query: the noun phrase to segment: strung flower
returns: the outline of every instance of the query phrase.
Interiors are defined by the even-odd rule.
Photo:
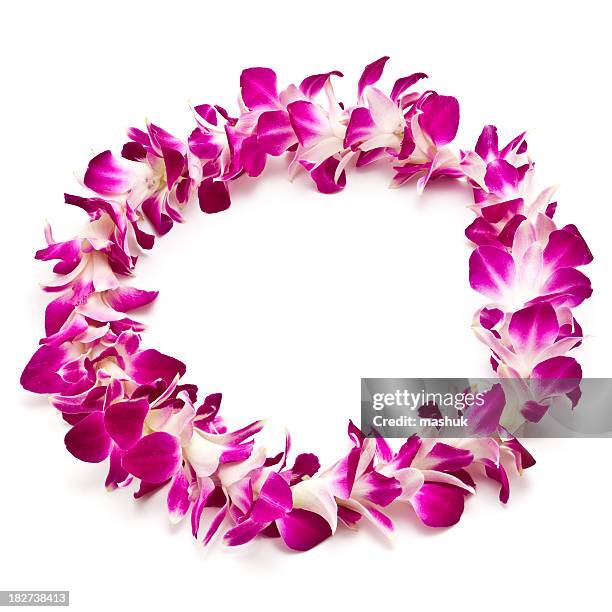
[[[198,167],[191,158],[189,150],[185,143],[175,138],[161,128],[152,124],[148,124],[146,133],[136,128],[132,128],[127,132],[131,140],[123,146],[122,159],[115,158],[110,151],[104,151],[90,161],[84,179],[84,184],[93,191],[105,197],[124,198],[133,210],[140,208],[157,233],[163,235],[170,230],[174,222],[182,222],[180,210],[189,200],[199,181]]]
[[[463,170],[474,188],[474,198],[477,205],[482,206],[511,201],[522,197],[525,179],[532,165],[527,155],[527,143],[525,139],[525,133],[519,134],[500,150],[498,142],[497,128],[492,125],[486,125],[483,130],[476,144],[475,150],[464,154],[461,165]]]
[[[391,536],[394,530],[393,521],[380,509],[388,506],[401,495],[403,490],[400,481],[393,476],[383,474],[374,463],[378,449],[377,441],[372,438],[365,438],[362,433],[353,424],[349,422],[349,435],[353,442],[354,447],[344,461],[337,464],[330,474],[338,473],[342,468],[346,468],[346,477],[338,481],[339,487],[338,492],[339,504],[343,509],[347,509],[358,515],[364,516],[386,535]]]
[[[535,225],[523,219],[514,235],[510,252],[501,246],[483,245],[476,248],[470,258],[470,284],[475,290],[489,298],[494,306],[511,311],[531,302],[550,301],[559,306],[563,305],[576,306],[591,295],[590,280],[576,268],[590,263],[593,258],[584,240],[575,226],[569,225],[557,230],[552,222]]]
[[[251,540],[258,534],[267,529],[271,536],[278,534],[289,548],[300,551],[308,550],[330,536],[332,532],[325,520],[315,513],[298,508],[293,508],[292,492],[286,478],[276,472],[270,471],[259,489],[257,499],[252,503],[249,513],[234,527],[227,532],[224,537],[225,542],[232,546],[243,544]]]
[[[432,440],[426,441],[414,436],[407,440],[397,453],[392,453],[385,443],[381,441],[384,446],[383,458],[384,462],[379,468],[382,473],[397,478],[403,490],[397,500],[409,503],[424,524],[431,527],[447,527],[455,524],[461,517],[464,507],[464,496],[469,493],[474,493],[473,487],[455,475],[474,462],[474,456],[471,451],[457,448]]]
[[[460,160],[456,153],[447,146],[455,138],[459,123],[459,105],[457,100],[450,96],[441,96],[434,92],[427,92],[417,102],[410,120],[409,128],[404,135],[398,160],[401,164],[395,167],[394,185],[398,186],[414,177],[421,175],[417,183],[418,193],[422,192],[429,181],[442,176],[458,178],[465,174],[460,167]]]
[[[405,94],[407,90],[419,80],[427,76],[421,72],[399,79],[393,87],[389,97],[373,85],[379,80],[388,57],[384,57],[367,66],[359,82],[358,95],[360,105],[352,109],[344,143],[346,147],[361,151],[357,166],[368,164],[386,155],[398,156],[406,134],[407,124],[405,115],[419,96],[416,92]]]
[[[323,87],[327,103],[325,107],[311,100],[300,100],[290,103],[287,107],[291,124],[299,143],[290,167],[290,174],[294,175],[299,168],[298,164],[307,169],[321,193],[333,193],[342,189],[346,181],[344,169],[354,154],[344,145],[346,131],[347,117],[345,110],[337,100],[330,78]]]
[[[563,378],[576,379],[581,377],[581,370],[575,359],[565,356],[567,352],[578,345],[582,340],[581,336],[567,335],[562,330],[554,307],[549,302],[540,302],[524,308],[510,315],[507,322],[496,332],[476,324],[475,329],[476,336],[493,351],[495,360],[504,366],[500,371],[500,375],[539,379],[550,378]]]

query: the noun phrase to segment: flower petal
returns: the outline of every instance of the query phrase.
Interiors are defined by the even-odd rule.
[[[278,108],[277,78],[275,73],[272,69],[263,67],[253,67],[255,68],[244,69],[240,77],[240,83],[242,98],[247,108],[251,109],[270,108]]]
[[[186,514],[191,504],[189,497],[189,483],[183,470],[178,470],[173,479],[170,487],[168,491],[167,504],[171,522],[178,523]]]
[[[299,551],[306,551],[321,543],[331,535],[332,531],[327,521],[317,514],[298,508],[293,510],[277,522],[278,529],[282,539],[289,548]]]
[[[557,316],[552,305],[546,302],[529,306],[514,313],[511,318],[508,331],[515,352],[527,359],[537,355],[545,348],[553,344],[559,332],[559,326]]]
[[[128,312],[146,305],[155,300],[158,295],[159,291],[146,291],[127,286],[105,291],[104,298],[111,308],[120,312]]]
[[[106,410],[104,414],[104,421],[107,432],[120,447],[125,450],[129,449],[142,437],[144,422],[149,410],[148,400],[144,399],[129,400],[113,403]]]
[[[544,261],[547,266],[552,269],[581,266],[589,263],[594,259],[586,243],[581,235],[564,228],[564,229],[554,231],[550,234],[548,242],[544,250]]]
[[[185,373],[186,367],[182,362],[174,358],[161,353],[155,349],[147,349],[136,354],[132,359],[127,370],[128,374],[139,384],[144,384],[151,383],[159,379],[163,380],[168,385],[171,383],[177,374],[182,377]]]
[[[336,180],[336,173],[340,161],[333,157],[330,157],[321,164],[312,170],[310,174],[316,185],[319,192],[327,194],[337,193],[346,187],[346,174],[344,170]]]
[[[229,208],[231,202],[227,185],[224,181],[215,181],[211,178],[203,180],[198,189],[198,196],[200,209],[207,214],[211,214],[223,211]]]
[[[94,157],[89,163],[84,179],[84,183],[88,188],[97,193],[103,195],[117,195],[126,193],[132,187],[133,179],[133,174],[125,162],[121,162],[115,158],[108,149]]]
[[[300,91],[308,98],[313,98],[322,90],[329,78],[333,75],[341,77],[344,75],[340,72],[335,70],[330,72],[312,75],[304,79],[299,86]]]
[[[429,527],[448,527],[457,523],[460,519],[464,509],[464,494],[461,489],[450,485],[439,483],[428,483],[426,482],[414,496],[411,501],[412,505],[422,522]]]
[[[178,438],[165,432],[155,432],[140,439],[123,457],[122,464],[125,469],[135,476],[150,483],[160,483],[165,481],[175,474],[180,465],[181,455],[181,450]]]
[[[515,265],[512,256],[505,251],[496,247],[485,245],[475,249],[470,257],[469,264],[469,278],[470,286],[480,293],[494,300],[503,300],[512,289],[515,277]]]
[[[76,424],[72,428],[66,435],[64,440],[67,450],[74,456],[82,461],[92,463],[99,463],[108,457],[111,451],[112,445],[112,441],[106,431],[104,424],[104,418],[102,413],[97,411],[90,414]]]
[[[283,110],[275,110],[262,113],[258,119],[257,128],[257,142],[268,155],[279,156],[296,143],[297,139],[294,132],[287,112]]]
[[[259,495],[253,507],[251,515],[252,519],[258,522],[266,523],[281,518],[292,509],[292,495],[290,487],[284,479],[277,472],[270,472],[260,491]]]
[[[366,66],[358,82],[358,98],[361,99],[364,90],[366,86],[375,84],[381,77],[386,63],[390,58],[388,56],[384,56]]]
[[[309,101],[300,100],[287,105],[287,109],[293,129],[301,145],[305,147],[310,147],[316,144],[324,137],[328,137],[332,135],[329,119],[321,107]]]
[[[427,99],[422,108],[423,114],[419,116],[419,123],[422,128],[437,147],[441,147],[451,142],[455,137],[458,129],[460,113],[458,100],[451,96],[443,96],[434,94]]]
[[[582,370],[580,365],[574,358],[566,356],[558,356],[546,360],[536,365],[532,372],[533,384],[534,390],[539,397],[548,397],[560,395],[568,393],[574,390],[578,385],[582,378]]]

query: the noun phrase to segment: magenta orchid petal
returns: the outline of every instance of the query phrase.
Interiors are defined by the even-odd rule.
[[[371,471],[364,475],[356,484],[351,493],[352,497],[362,497],[372,503],[383,507],[388,505],[401,494],[402,488],[398,480],[393,477],[385,476],[375,471]]]
[[[338,506],[338,518],[343,524],[352,529],[354,529],[357,524],[362,517],[362,514],[355,510],[341,506]]]
[[[103,414],[99,412],[93,412],[87,416],[76,424],[72,428],[66,435],[64,440],[67,450],[74,456],[84,462],[99,463],[108,457],[112,448],[112,442],[104,426],[104,421]]]
[[[400,78],[394,84],[391,92],[390,97],[394,102],[398,100],[403,93],[408,89],[409,89],[421,79],[428,78],[426,74],[421,72],[419,72],[408,76]]]
[[[175,474],[180,465],[181,452],[178,438],[165,432],[154,432],[142,438],[124,455],[122,464],[125,469],[136,477],[151,483],[160,483],[166,481]]]
[[[184,154],[172,148],[166,147],[162,147],[162,153],[166,169],[166,178],[169,190],[171,189],[182,174],[184,169],[185,161]]]
[[[205,179],[200,185],[198,189],[198,196],[200,208],[205,213],[211,214],[223,211],[230,207],[231,202],[227,185],[221,181],[215,181],[212,179]]]
[[[384,56],[366,66],[358,82],[357,94],[359,99],[361,99],[365,87],[375,84],[381,78],[386,62],[390,59],[388,56]]]
[[[105,427],[108,433],[121,448],[126,450],[132,447],[142,437],[144,422],[149,410],[149,405],[146,399],[137,399],[117,402],[113,403],[105,410],[104,417],[104,421]]]
[[[374,506],[363,506],[367,511],[367,516],[378,528],[382,530],[385,535],[391,537],[395,529],[394,524],[390,517]]]
[[[360,456],[360,452],[358,448],[354,448],[341,460],[329,470],[329,479],[334,495],[342,499],[348,499],[351,493],[355,479]]]
[[[259,118],[257,125],[257,142],[262,149],[268,154],[274,156],[279,156],[296,143],[297,139],[293,130],[288,113],[284,110],[274,110],[262,113]]]
[[[202,160],[214,160],[222,153],[222,146],[219,144],[217,135],[213,133],[205,131],[199,128],[195,128],[188,138],[188,143],[190,151],[195,155]]]
[[[217,532],[220,526],[228,513],[228,505],[226,502],[221,508],[215,515],[210,523],[209,527],[204,536],[203,541],[203,545],[207,545],[211,540]]]
[[[578,363],[574,358],[566,356],[557,356],[541,362],[535,366],[532,372],[532,377],[534,380],[534,390],[538,397],[552,397],[568,393],[574,390],[577,386],[582,378],[582,369]]]
[[[259,145],[256,135],[252,135],[242,141],[241,150],[241,159],[244,169],[248,176],[253,177],[259,176],[264,170],[266,162],[266,153]]]
[[[502,300],[513,286],[516,272],[514,261],[511,255],[502,249],[492,246],[484,245],[475,249],[470,257],[469,266],[469,276],[470,286],[480,293],[494,300]]]
[[[470,435],[482,436],[485,435],[493,435],[497,432],[506,403],[505,393],[501,384],[495,384],[491,389],[483,394],[483,403],[480,405],[476,404],[471,407],[468,414],[468,430]]]
[[[503,159],[499,159],[488,164],[485,176],[485,184],[491,192],[502,194],[513,194],[517,191],[519,183],[519,173],[515,167]]]
[[[487,163],[491,162],[498,159],[499,154],[498,135],[496,126],[488,125],[483,128],[475,147],[475,152]]]
[[[168,384],[173,380],[176,375],[183,376],[186,370],[186,366],[178,360],[169,356],[165,355],[154,349],[148,349],[138,353],[132,358],[128,372],[138,384],[143,384],[151,383],[156,380],[161,379]]]
[[[238,546],[243,545],[253,540],[267,525],[266,523],[260,523],[249,518],[226,532],[223,539],[228,546]]]
[[[321,467],[318,457],[311,453],[302,453],[295,457],[294,465],[290,470],[292,479],[297,479],[298,482],[305,476],[312,477]]]
[[[288,484],[281,476],[274,472],[270,472],[266,480],[252,509],[251,518],[255,521],[262,523],[266,523],[281,518],[292,509],[292,497],[291,490]]]
[[[277,78],[275,72],[268,68],[256,67],[243,70],[240,79],[240,83],[242,98],[248,109],[274,108],[278,106]]]
[[[57,333],[65,323],[68,317],[73,312],[75,304],[67,297],[63,295],[61,295],[48,304],[45,311],[45,332],[47,336]]]
[[[346,174],[344,170],[336,181],[336,173],[340,162],[334,158],[329,158],[310,172],[311,176],[315,183],[319,192],[326,194],[335,193],[342,190],[346,184]]]
[[[123,468],[121,463],[123,455],[123,451],[116,446],[113,446],[110,454],[109,469],[105,482],[105,486],[107,490],[111,490],[129,485],[133,479],[128,472]]]
[[[500,487],[499,498],[502,503],[507,503],[509,498],[510,490],[508,477],[506,471],[502,465],[496,465],[487,463],[485,466],[486,475],[493,480],[499,483]]]
[[[511,437],[508,439],[503,441],[503,447],[510,450],[514,454],[518,470],[526,469],[534,466],[536,463],[534,458],[516,438]]]
[[[305,551],[309,550],[329,537],[332,533],[331,529],[327,522],[317,514],[309,511],[297,508],[291,511],[285,516],[277,521],[278,529],[281,537],[287,546],[292,549],[298,551]]]
[[[322,108],[309,101],[301,100],[290,103],[287,108],[292,127],[301,145],[308,147],[312,146],[318,143],[320,138],[329,134],[330,130],[329,121]]]
[[[191,515],[191,522],[192,534],[197,539],[202,513],[208,501],[215,491],[215,485],[211,478],[197,478],[198,490],[197,496],[193,504]]]
[[[441,442],[437,442],[433,447],[419,462],[418,467],[421,469],[429,469],[441,471],[455,471],[468,466],[473,462],[473,455],[471,451],[467,449],[459,449]]]
[[[503,311],[497,308],[483,308],[480,312],[480,324],[484,327],[488,329],[492,329],[503,319],[504,315]]]
[[[369,110],[364,107],[356,107],[351,113],[344,141],[344,147],[351,147],[366,140],[372,136],[375,129],[375,123]]]
[[[422,444],[421,439],[415,435],[411,437],[402,445],[392,463],[393,468],[397,470],[410,467],[418,452]]]
[[[510,218],[515,218],[518,213],[522,210],[524,203],[522,198],[515,198],[510,200],[482,207],[480,211],[484,219],[489,222],[495,224]],[[489,176],[489,170],[487,170],[487,176]],[[492,164],[489,167],[490,170]]]
[[[459,105],[456,98],[449,96],[443,96],[435,94],[428,98],[422,108],[423,112],[419,119],[420,126],[436,146],[443,146],[451,142],[455,137],[458,129],[459,121]]]
[[[49,345],[42,345],[34,354],[26,366],[20,378],[21,385],[27,390],[37,393],[58,393],[63,391],[67,386],[66,382],[59,373],[63,365],[74,359],[74,353],[70,346],[63,345],[59,346]]]
[[[541,287],[542,299],[551,300],[555,300],[560,299],[569,306],[574,307],[580,304],[592,295],[591,283],[588,277],[578,270],[571,268],[558,268],[548,278]]]
[[[335,70],[330,72],[312,75],[304,79],[299,86],[300,91],[308,98],[312,99],[322,90],[331,76],[336,76],[341,77],[344,75],[339,71]]]
[[[142,204],[142,211],[155,230],[160,235],[164,235],[169,232],[173,224],[171,219],[164,211],[164,195],[160,192],[156,192],[145,200]]]
[[[458,522],[464,510],[464,494],[461,489],[446,484],[436,483],[425,483],[414,496],[411,501],[412,505],[422,522],[429,527],[450,527]]]
[[[465,234],[468,239],[479,246],[485,245],[498,246],[498,235],[497,228],[492,224],[488,222],[482,217],[478,217],[465,229]]]
[[[541,404],[533,400],[529,400],[523,404],[520,410],[522,416],[528,421],[535,423],[539,422],[550,408],[549,404]]]
[[[544,302],[529,306],[514,313],[511,318],[508,330],[515,352],[530,355],[535,355],[554,342],[559,332],[559,326],[555,309],[548,303]]]
[[[145,291],[129,287],[122,287],[117,289],[107,291],[105,295],[105,299],[111,308],[120,312],[128,312],[146,305],[155,300],[158,295],[159,291]]]
[[[116,159],[110,151],[104,151],[92,159],[89,163],[84,179],[84,184],[93,191],[101,195],[110,196],[125,193],[132,187],[133,178],[132,174],[126,164]]]
[[[174,476],[170,487],[168,491],[167,500],[167,505],[170,518],[173,523],[178,523],[187,513],[191,504],[189,496],[189,483],[185,474],[181,469]]]
[[[556,230],[551,233],[543,254],[545,263],[550,269],[569,268],[585,265],[592,261],[593,257],[583,237],[565,228],[560,230]]]

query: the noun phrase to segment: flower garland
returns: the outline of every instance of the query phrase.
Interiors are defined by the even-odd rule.
[[[190,512],[193,535],[197,537],[205,507],[219,508],[206,527],[203,542],[207,544],[225,521],[231,524],[223,539],[229,545],[244,544],[260,534],[281,538],[290,549],[307,550],[336,532],[339,523],[352,528],[364,517],[390,535],[394,525],[384,509],[394,502],[411,506],[424,525],[441,528],[457,523],[463,511],[465,498],[475,492],[474,476],[481,473],[499,483],[502,503],[509,499],[509,473],[533,466],[534,459],[510,433],[525,420],[537,421],[551,404],[575,402],[576,389],[553,383],[556,379],[581,378],[580,364],[566,353],[581,343],[582,331],[571,310],[591,295],[590,280],[578,269],[593,257],[575,225],[556,227],[552,187],[529,199],[528,184],[533,172],[524,133],[500,148],[495,126],[485,126],[473,151],[455,151],[451,146],[459,125],[459,102],[453,97],[413,89],[426,75],[420,72],[396,80],[389,95],[376,87],[388,57],[369,63],[358,81],[356,104],[347,107],[337,100],[332,83],[339,71],[313,75],[279,92],[274,70],[251,67],[240,74],[239,116],[233,117],[223,107],[203,104],[193,108],[196,126],[185,142],[150,123],[145,132],[132,127],[119,159],[107,150],[90,160],[83,183],[92,193],[85,196],[65,195],[65,201],[86,211],[90,221],[82,233],[69,241],[56,241],[48,225],[45,232],[47,246],[36,253],[36,260],[53,261],[55,277],[44,289],[57,295],[45,310],[45,336],[22,374],[21,383],[28,390],[47,395],[71,427],[64,439],[68,451],[84,462],[110,461],[106,488],[124,487],[137,480],[136,499],[169,484],[166,503],[173,522]],[[289,175],[307,171],[321,193],[334,193],[345,187],[347,170],[383,160],[392,164],[396,186],[416,177],[419,192],[441,175],[465,181],[473,189],[475,218],[465,232],[475,246],[469,261],[469,285],[489,300],[474,316],[474,333],[492,351],[491,362],[501,381],[487,396],[497,424],[488,436],[440,441],[410,437],[396,453],[383,438],[369,438],[349,422],[349,449],[339,461],[323,469],[314,453],[301,453],[289,464],[290,440],[287,435],[283,452],[270,458],[253,440],[264,424],[259,421],[229,432],[219,414],[221,394],[210,394],[198,403],[196,385],[183,382],[186,368],[181,361],[139,344],[144,325],[126,314],[153,301],[158,294],[126,285],[141,251],[153,248],[154,236],[143,228],[147,221],[157,235],[166,234],[181,217],[181,209],[196,197],[203,212],[217,213],[230,207],[229,183],[242,175],[260,176],[269,157],[289,155]],[[520,377],[539,380],[536,394],[525,387],[519,422],[508,422],[499,388],[511,381],[525,385]]]

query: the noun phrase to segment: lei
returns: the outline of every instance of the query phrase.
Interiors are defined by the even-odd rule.
[[[496,127],[487,125],[472,150],[458,151],[451,146],[457,132],[460,112],[457,98],[414,88],[427,76],[421,72],[397,79],[389,94],[376,87],[388,57],[369,63],[358,80],[355,105],[347,106],[337,100],[332,83],[340,71],[312,75],[279,91],[275,72],[268,68],[248,68],[241,73],[238,116],[217,105],[194,106],[195,128],[184,141],[149,122],[145,131],[131,127],[119,158],[105,150],[90,161],[83,180],[88,195],[65,195],[65,202],[85,210],[90,220],[81,235],[58,242],[47,225],[45,232],[47,246],[36,253],[36,259],[54,262],[54,279],[43,287],[55,295],[45,311],[45,336],[20,377],[26,390],[47,395],[71,428],[64,438],[68,451],[83,462],[109,461],[106,488],[125,487],[137,481],[136,499],[167,485],[167,507],[173,522],[190,514],[193,535],[208,543],[223,524],[229,524],[222,539],[229,545],[244,544],[260,534],[280,538],[292,550],[308,550],[336,532],[340,524],[352,528],[363,518],[390,535],[394,525],[384,510],[392,504],[405,504],[428,527],[447,527],[459,521],[466,497],[475,493],[475,476],[489,478],[499,483],[501,502],[509,500],[509,475],[534,465],[532,456],[511,433],[520,423],[505,423],[498,387],[488,394],[488,403],[499,424],[488,436],[442,441],[411,436],[396,452],[382,437],[368,437],[349,421],[347,451],[335,464],[322,468],[315,453],[299,453],[289,462],[290,439],[287,434],[283,452],[271,457],[254,440],[264,423],[260,420],[230,432],[220,415],[221,393],[214,393],[197,400],[197,386],[184,381],[186,367],[180,360],[140,345],[144,325],[127,314],[153,301],[158,294],[127,285],[139,255],[182,219],[181,210],[196,198],[203,213],[217,213],[230,207],[230,183],[241,176],[259,177],[269,157],[288,155],[290,176],[307,171],[320,193],[333,193],[345,188],[347,170],[381,161],[392,165],[395,187],[415,178],[419,193],[438,176],[451,177],[472,188],[474,220],[464,232],[474,246],[469,262],[469,284],[488,301],[473,318],[474,334],[490,349],[492,367],[501,382],[535,379],[540,382],[520,407],[521,421],[537,421],[554,402],[573,403],[576,390],[565,388],[559,379],[581,379],[580,365],[567,353],[582,342],[582,331],[571,310],[592,294],[589,278],[577,269],[593,260],[588,247],[575,225],[556,226],[554,187],[530,197],[533,168],[523,133],[500,147]],[[206,506],[218,509],[203,528],[202,513]]]

